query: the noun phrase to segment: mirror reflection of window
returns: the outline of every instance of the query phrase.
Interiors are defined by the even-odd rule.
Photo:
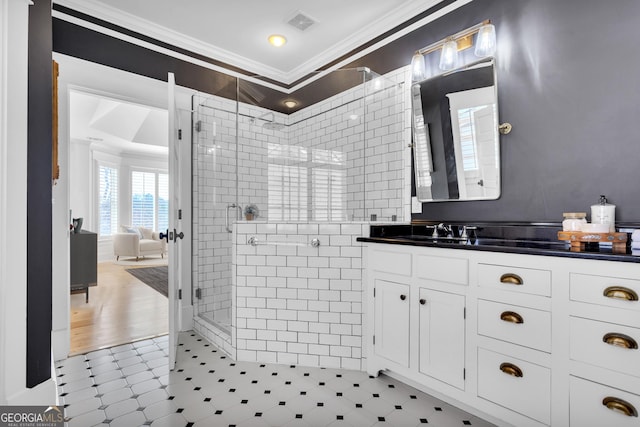
[[[486,197],[497,190],[497,176],[499,172],[496,166],[498,153],[496,149],[497,131],[497,112],[495,98],[495,86],[481,88],[446,94],[449,100],[453,135],[456,157],[456,167],[461,199],[474,199]]]
[[[474,113],[479,110],[487,107],[482,105],[482,107],[468,108],[458,110],[458,116],[460,136],[460,144],[462,149],[463,167],[465,171],[474,171],[478,169],[477,154],[477,143],[475,133]]]

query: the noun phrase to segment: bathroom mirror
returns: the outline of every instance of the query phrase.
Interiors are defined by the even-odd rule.
[[[498,106],[496,84],[495,62],[493,58],[486,58],[457,69],[413,84],[411,88],[413,132],[413,159],[416,193],[418,200],[422,202],[430,202],[454,200],[492,200],[500,197],[500,149],[498,127]]]

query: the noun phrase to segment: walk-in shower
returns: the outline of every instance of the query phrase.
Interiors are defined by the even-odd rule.
[[[344,222],[369,220],[372,216],[385,221],[403,217],[402,107],[401,84],[365,69],[351,69],[334,71],[361,83],[344,92],[290,115],[268,110],[257,105],[261,94],[252,92],[248,102],[239,102],[220,96],[198,94],[193,96],[193,209],[194,227],[193,268],[194,304],[197,314],[196,323],[204,324],[217,335],[229,335],[234,325],[233,258],[244,254],[233,252],[234,242],[233,223],[243,219],[242,212],[247,205],[255,205],[260,213],[253,223],[258,231],[272,227],[271,222]],[[239,100],[244,82],[239,80],[236,87]],[[257,274],[261,266],[252,266]],[[231,346],[231,336],[225,343]],[[245,294],[234,298],[247,298]]]

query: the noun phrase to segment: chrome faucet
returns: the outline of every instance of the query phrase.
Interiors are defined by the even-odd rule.
[[[453,236],[451,226],[449,226],[443,223],[441,223],[435,228],[442,231],[446,233],[446,237],[451,237]]]
[[[451,227],[444,224],[445,223],[441,223],[437,225],[428,225],[425,227],[429,228],[433,228],[433,233],[432,233],[431,237],[435,239],[440,237],[452,237],[452,232]],[[446,236],[445,235],[441,235],[440,232],[442,232],[446,233]]]
[[[462,233],[460,235],[461,238],[466,240],[467,238],[468,240],[467,226],[462,226]]]
[[[438,230],[438,226],[436,225],[426,225],[426,229],[433,228],[433,233],[432,231],[431,237],[435,239],[439,237]]]

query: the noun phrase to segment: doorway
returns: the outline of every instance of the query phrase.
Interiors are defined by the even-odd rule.
[[[122,225],[130,225],[134,222],[135,180],[142,181],[143,200],[155,199],[155,209],[167,199],[166,188],[175,177],[168,178],[167,147],[148,143],[145,155],[131,153],[121,144],[123,139],[158,139],[149,128],[160,128],[165,141],[168,140],[167,124],[149,126],[148,120],[141,120],[138,112],[131,113],[131,109],[144,108],[168,118],[167,82],[158,81],[63,55],[55,54],[54,59],[60,63],[60,139],[66,143],[61,146],[60,157],[61,177],[54,188],[54,316],[53,346],[55,360],[65,359],[69,354],[75,354],[145,338],[168,332],[169,305],[168,298],[126,270],[161,266],[166,267],[173,243],[166,243],[165,253],[144,254],[136,262],[135,257],[123,256],[116,260],[111,239],[100,239],[97,260],[97,287],[89,288],[89,303],[85,302],[85,295],[69,295],[70,272],[69,228],[72,218],[84,217],[83,229],[101,234],[99,200],[100,164],[109,167],[116,165],[122,169],[119,176],[123,181],[119,187],[122,194],[114,199],[112,231],[119,234]],[[85,162],[72,153],[72,145],[80,144],[78,136],[71,130],[72,96],[73,91],[100,97],[107,100],[88,121],[103,130],[111,124],[121,125],[115,132],[119,143],[105,150],[104,134],[91,135],[84,131],[81,137],[93,137],[82,147]],[[178,328],[191,329],[190,300],[179,304]],[[166,216],[156,213],[149,227],[156,239],[160,231],[167,232]],[[93,331],[93,339],[71,346],[73,328],[82,327],[87,333]],[[176,105],[183,110],[179,114],[189,116],[189,91],[179,88]],[[181,258],[188,261],[181,269],[181,282],[189,287],[190,250],[186,250]],[[83,187],[87,197],[82,209],[76,207],[74,196]],[[84,173],[93,181],[89,184],[71,170],[75,164],[87,169]],[[191,223],[189,198],[183,202],[187,208],[182,219],[187,224]],[[128,121],[132,116],[143,122],[136,131]],[[130,110],[125,114],[117,113],[116,103],[125,104]],[[183,177],[180,182],[186,186],[184,193],[190,196],[190,180]],[[180,175],[190,176],[189,154],[185,168],[180,170]],[[119,334],[109,333],[102,323],[112,324]],[[55,229],[67,228],[63,235],[57,237]],[[190,227],[185,227],[185,240],[190,238]],[[123,206],[115,201],[119,198],[128,202]],[[128,159],[122,160],[122,152],[127,152]],[[163,150],[164,159],[157,154]],[[137,141],[138,147],[145,145]]]
[[[160,232],[169,229],[168,121],[168,110],[74,89],[69,91],[70,160],[68,170],[70,186],[69,197],[70,216],[75,226],[70,235],[70,280],[72,292],[70,303],[70,354],[76,354],[168,333],[168,265],[167,242],[159,238]],[[97,246],[95,259],[89,259],[86,248],[81,248],[86,240]],[[76,273],[93,263],[97,264],[94,278]],[[88,285],[79,296],[73,289],[84,284]]]

